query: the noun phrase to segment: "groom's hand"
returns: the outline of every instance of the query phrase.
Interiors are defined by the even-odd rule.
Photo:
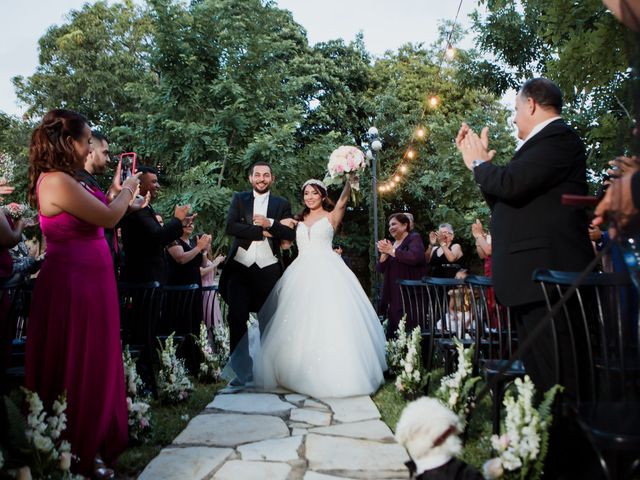
[[[260,226],[264,229],[267,229],[271,227],[271,221],[266,217],[265,216],[257,214],[253,216],[253,224],[259,226]]]

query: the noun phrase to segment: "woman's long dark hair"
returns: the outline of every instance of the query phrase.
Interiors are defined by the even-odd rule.
[[[302,187],[302,200],[304,206],[304,192],[307,187],[312,187],[316,192],[320,194],[322,199],[321,203],[322,207],[325,211],[331,212],[335,206],[334,202],[329,198],[326,190],[319,185],[312,183],[310,183]],[[298,221],[303,221],[306,216],[310,213],[310,209],[305,205],[302,211],[296,216]]]
[[[52,171],[62,171],[74,177],[79,160],[73,142],[82,139],[85,127],[89,125],[88,121],[83,115],[69,110],[55,109],[48,112],[43,118],[41,123],[35,129],[32,135],[29,154],[28,185],[28,197],[31,204],[36,206],[36,188],[38,179],[41,173]]]

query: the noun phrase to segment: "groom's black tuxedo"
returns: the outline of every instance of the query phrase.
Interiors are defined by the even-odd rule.
[[[266,230],[272,237],[268,241],[272,253],[278,259],[277,263],[261,268],[255,263],[248,267],[234,259],[240,247],[248,251],[253,241],[264,241],[263,228],[253,224],[254,206],[254,192],[250,191],[234,194],[227,216],[226,233],[234,237],[220,280],[220,294],[229,306],[228,317],[231,351],[235,350],[247,330],[246,326],[250,311],[256,312],[261,308],[273,287],[282,274],[283,270],[280,251],[280,240],[294,241],[296,231],[281,224],[280,220],[292,217],[290,203],[284,198],[269,195],[266,217],[273,220],[273,225]]]
[[[234,193],[228,214],[226,228],[226,233],[235,237],[228,255],[228,259],[233,259],[239,246],[247,250],[252,242],[263,240],[263,227],[253,225],[253,206],[254,198],[253,191]],[[274,220],[273,224],[267,231],[274,237],[268,239],[272,251],[276,257],[280,259],[280,240],[287,240],[294,241],[296,232],[278,222],[283,219],[292,217],[290,203],[285,199],[270,194],[266,217]]]

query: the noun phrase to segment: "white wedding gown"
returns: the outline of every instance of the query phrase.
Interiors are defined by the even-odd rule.
[[[367,395],[376,391],[383,381],[383,372],[386,368],[385,355],[385,337],[378,317],[355,275],[332,249],[333,227],[326,216],[308,227],[302,222],[298,223],[296,237],[299,255],[287,269],[272,291],[258,315],[260,324],[265,326],[260,347],[254,357],[253,373],[256,387],[267,390],[280,386],[289,390],[309,395],[316,398]]]

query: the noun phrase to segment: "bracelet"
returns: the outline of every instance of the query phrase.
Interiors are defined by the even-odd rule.
[[[122,190],[127,190],[131,193],[132,199],[135,195],[134,194],[134,190],[129,186],[124,186],[123,185]]]

